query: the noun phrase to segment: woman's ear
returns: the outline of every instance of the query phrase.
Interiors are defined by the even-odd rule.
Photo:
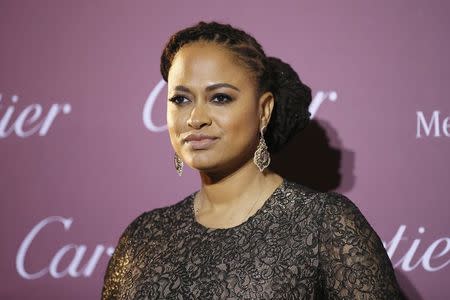
[[[262,127],[266,127],[268,126],[275,102],[274,96],[272,92],[269,91],[262,94],[259,99],[260,122],[261,129]]]

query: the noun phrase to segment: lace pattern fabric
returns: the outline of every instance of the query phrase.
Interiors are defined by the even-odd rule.
[[[102,299],[324,299],[402,299],[391,263],[379,237],[353,202],[343,195],[333,192],[324,193],[315,191],[304,186],[284,179],[282,183],[265,202],[262,207],[245,222],[232,228],[216,229],[208,228],[197,222],[192,210],[195,193],[189,195],[176,204],[143,213],[130,223],[122,234],[105,272]]]

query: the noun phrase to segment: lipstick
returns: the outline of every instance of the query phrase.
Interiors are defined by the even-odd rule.
[[[204,134],[191,134],[184,138],[184,142],[188,145],[194,150],[200,150],[207,149],[213,145],[218,139],[217,137],[212,136]]]

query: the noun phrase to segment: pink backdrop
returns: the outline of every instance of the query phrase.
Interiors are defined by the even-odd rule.
[[[450,79],[449,4],[444,1],[290,1],[132,1],[4,1],[0,3],[0,179],[1,204],[0,299],[99,299],[106,263],[122,230],[141,212],[176,202],[200,186],[197,176],[191,169],[178,178],[172,163],[172,151],[165,126],[166,88],[159,73],[159,58],[164,44],[172,33],[199,20],[218,20],[243,28],[256,37],[269,55],[277,56],[290,63],[313,90],[314,101],[310,108],[315,120],[285,151],[290,160],[278,163],[286,176],[318,187],[343,193],[355,202],[385,242],[401,286],[410,299],[450,299],[450,274],[449,201],[450,105],[448,88]]]

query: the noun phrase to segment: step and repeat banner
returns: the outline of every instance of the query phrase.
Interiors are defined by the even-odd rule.
[[[443,1],[199,1],[3,1],[0,5],[0,216],[1,233],[0,264],[0,299],[99,299],[106,265],[124,228],[142,212],[175,203],[199,187],[198,173],[188,168],[180,178],[173,165],[173,156],[166,125],[167,88],[159,73],[159,59],[164,45],[172,33],[203,20],[229,23],[250,32],[262,45],[268,55],[279,57],[290,64],[313,90],[313,101],[310,107],[313,119],[308,129],[298,135],[286,151],[289,161],[278,163],[283,176],[318,189],[335,191],[345,194],[358,206],[382,239],[394,266],[399,283],[409,299],[450,299],[450,204],[450,117],[449,2]]]

